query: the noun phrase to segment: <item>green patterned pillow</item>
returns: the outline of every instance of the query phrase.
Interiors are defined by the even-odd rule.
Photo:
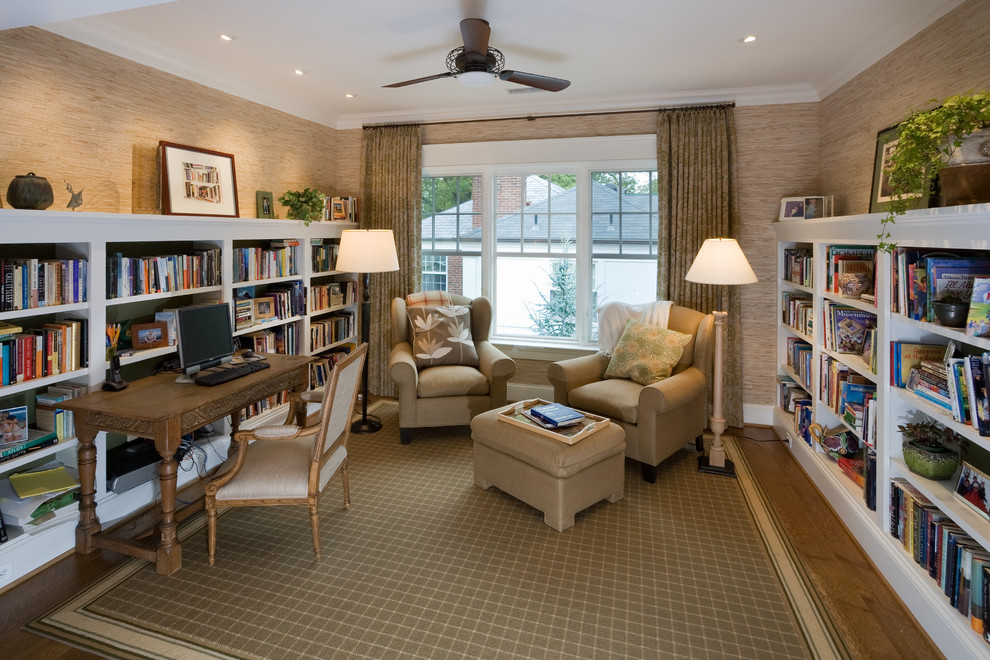
[[[423,305],[406,308],[406,313],[412,329],[412,347],[417,368],[445,365],[457,365],[478,366],[480,362],[471,333],[471,310],[469,306],[446,305]]]
[[[643,385],[648,385],[670,376],[674,367],[679,361],[685,346],[692,340],[693,336],[635,320],[629,319],[612,355],[604,376],[606,378],[627,378]]]

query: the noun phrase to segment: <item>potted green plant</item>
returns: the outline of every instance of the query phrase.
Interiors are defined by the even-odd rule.
[[[325,195],[317,190],[308,188],[301,191],[289,190],[279,197],[277,201],[290,209],[287,213],[287,218],[302,220],[307,227],[312,221],[322,219],[325,206]]]
[[[898,125],[897,142],[890,151],[884,171],[891,194],[887,215],[881,221],[881,231],[877,236],[879,250],[889,252],[897,245],[891,241],[890,225],[913,205],[918,194],[929,189],[936,176],[948,165],[950,154],[961,145],[966,138],[980,129],[990,125],[990,92],[980,92],[949,97],[934,109],[914,112]]]
[[[960,452],[965,451],[969,441],[954,431],[932,420],[897,425],[902,435],[902,453],[905,463],[912,472],[932,480],[944,480],[952,478],[960,461]],[[958,447],[960,451],[955,451],[952,447]]]

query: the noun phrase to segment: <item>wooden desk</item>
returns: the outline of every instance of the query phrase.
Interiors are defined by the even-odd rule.
[[[75,412],[75,427],[78,439],[78,465],[81,487],[80,517],[76,532],[76,551],[88,554],[98,548],[105,548],[155,562],[158,574],[169,575],[181,568],[181,547],[176,538],[175,500],[177,479],[177,462],[174,457],[182,436],[282,390],[304,391],[308,383],[308,365],[314,358],[307,356],[272,355],[268,357],[271,368],[213,387],[176,383],[176,374],[163,374],[136,381],[120,392],[97,392],[59,403],[61,407]],[[153,439],[162,460],[159,473],[162,517],[158,545],[103,535],[96,513],[96,491],[95,482],[97,453],[94,442],[98,431],[113,431]]]

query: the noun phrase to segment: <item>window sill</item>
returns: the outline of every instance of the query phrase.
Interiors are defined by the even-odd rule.
[[[549,345],[538,341],[528,342],[519,339],[505,340],[491,339],[493,344],[511,358],[523,360],[536,360],[554,362],[591,354],[597,352],[597,347],[579,346],[575,344],[566,345],[560,344]]]

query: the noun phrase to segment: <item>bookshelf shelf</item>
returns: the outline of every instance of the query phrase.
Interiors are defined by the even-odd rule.
[[[231,303],[245,288],[256,286],[261,297],[286,282],[309,288],[313,279],[356,280],[353,274],[313,268],[310,245],[334,245],[343,230],[357,227],[355,222],[319,222],[306,226],[300,221],[197,217],[0,209],[0,221],[5,229],[5,241],[0,247],[0,258],[21,259],[26,252],[47,259],[86,260],[86,302],[0,311],[0,321],[28,328],[69,319],[85,320],[89,326],[79,360],[83,368],[0,387],[0,409],[28,405],[30,423],[34,421],[34,397],[50,386],[78,384],[90,391],[99,389],[108,369],[104,331],[106,323],[150,323],[158,311],[179,306],[219,300]],[[0,544],[0,566],[11,566],[0,580],[0,593],[52,560],[75,548],[75,519],[70,515],[68,520],[27,534],[8,529],[9,541]],[[157,483],[149,483],[121,494],[106,493],[105,450],[122,439],[97,436],[97,494],[102,522],[107,525],[148,506],[157,499]],[[291,249],[294,274],[282,277],[260,278],[235,282],[237,249],[270,246],[274,244]],[[75,464],[77,443],[74,438],[0,464],[0,480],[15,471],[29,469],[54,458],[69,466]],[[177,351],[175,345],[122,356],[126,380],[148,376]],[[276,319],[238,331],[235,335],[292,326],[298,353],[308,353],[311,315],[297,314],[285,319]],[[223,422],[206,453],[215,466],[223,459],[229,440]],[[254,424],[284,416],[286,408],[266,402],[246,424]],[[157,264],[154,278],[141,280],[133,267],[140,263]],[[174,289],[167,291],[119,295],[126,286],[134,290]],[[335,349],[355,344],[356,332],[334,345]],[[179,484],[196,477],[179,469]],[[210,285],[177,289],[178,282]],[[219,276],[216,280],[199,279],[207,274]],[[131,271],[118,268],[130,262]],[[178,262],[188,267],[178,270]],[[120,273],[129,279],[122,283]]]
[[[984,549],[990,549],[990,523],[953,493],[957,479],[938,483],[911,473],[901,457],[901,437],[897,425],[931,418],[968,438],[973,443],[964,461],[990,465],[990,437],[983,437],[971,424],[954,421],[950,415],[893,382],[897,376],[890,351],[894,342],[946,344],[951,340],[967,355],[990,351],[990,339],[967,336],[964,331],[913,319],[901,311],[904,301],[898,286],[906,281],[896,273],[897,255],[877,254],[875,260],[875,302],[845,298],[823,285],[808,289],[787,280],[784,263],[793,263],[795,253],[812,256],[813,281],[829,282],[828,268],[837,264],[830,246],[870,247],[876,244],[875,229],[883,214],[873,214],[821,219],[802,223],[782,223],[776,227],[778,244],[778,294],[780,302],[798,292],[812,295],[815,322],[811,341],[814,365],[810,390],[813,394],[811,419],[825,426],[836,425],[841,417],[820,397],[827,361],[841,364],[867,384],[875,385],[875,466],[865,492],[816,446],[809,446],[798,427],[803,421],[777,406],[773,414],[773,425],[786,439],[797,462],[823,494],[869,556],[947,657],[990,658],[990,646],[971,628],[968,616],[962,616],[949,602],[942,589],[890,533],[893,516],[897,516],[892,479],[904,479]],[[990,204],[964,207],[912,211],[898,221],[897,237],[900,248],[949,251],[965,256],[967,251],[987,250],[985,227],[990,220]],[[844,305],[875,316],[876,369],[856,353],[840,353],[825,346],[824,311],[835,305]],[[786,364],[786,342],[796,334],[781,321],[778,325],[778,372],[801,382]],[[866,499],[872,487],[876,509],[869,508]]]

